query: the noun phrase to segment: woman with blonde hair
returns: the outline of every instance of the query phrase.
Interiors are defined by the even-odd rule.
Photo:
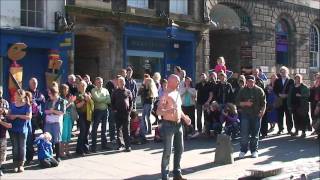
[[[79,121],[80,133],[78,137],[76,151],[76,153],[82,156],[89,153],[89,143],[88,138],[90,126],[92,118],[92,114],[94,109],[93,101],[90,94],[86,92],[87,84],[84,80],[82,80],[77,84],[78,92],[79,92],[77,96],[76,97],[75,103],[78,113],[79,117]]]
[[[56,160],[58,161],[62,160],[60,158],[61,149],[60,149],[62,138],[63,120],[63,116],[66,110],[66,101],[60,97],[59,93],[59,89],[57,85],[53,85],[48,91],[49,100],[46,102],[45,107],[45,112],[46,116],[45,121],[45,126],[44,128],[45,132],[49,132],[52,136],[52,144],[54,145],[56,156]]]
[[[158,90],[153,79],[149,77],[145,77],[144,81],[138,92],[138,95],[140,95],[142,100],[143,108],[142,120],[141,127],[142,134],[145,135],[147,131],[148,134],[152,133],[151,132],[151,123],[150,121],[151,111],[153,108],[153,104],[155,100],[158,96]],[[146,123],[147,120],[147,125]]]
[[[7,118],[8,118],[10,123],[12,123],[12,127],[9,131],[10,137],[12,144],[13,148],[12,149],[14,169],[15,172],[23,172],[24,170],[24,164],[26,156],[26,144],[28,129],[28,122],[31,120],[32,116],[32,112],[31,107],[29,103],[30,101],[28,97],[27,98],[26,93],[23,89],[18,89],[15,94],[14,97],[14,102],[10,107]]]

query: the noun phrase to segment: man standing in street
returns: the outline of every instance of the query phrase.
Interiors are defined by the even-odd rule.
[[[293,134],[292,131],[293,126],[292,115],[289,110],[288,107],[287,102],[289,90],[294,86],[294,81],[289,76],[289,70],[287,67],[283,66],[280,69],[280,73],[281,77],[276,80],[274,84],[274,91],[278,98],[279,98],[283,101],[279,101],[281,102],[277,108],[278,114],[278,126],[279,128],[278,135],[282,134],[284,129],[283,125],[283,121],[284,115],[285,113],[286,119],[286,125],[288,134]]]
[[[118,80],[118,88],[113,92],[111,101],[112,105],[112,108],[115,113],[115,117],[117,132],[117,136],[118,150],[125,150],[125,152],[130,152],[131,150],[129,134],[129,119],[133,106],[133,101],[132,94],[129,90],[125,88],[125,78],[123,77],[119,77]]]
[[[253,158],[258,158],[258,144],[260,127],[261,119],[265,113],[266,103],[266,99],[265,94],[262,88],[258,87],[255,83],[255,78],[252,74],[246,77],[247,85],[239,91],[239,93],[236,99],[236,105],[242,109],[241,116],[242,116],[241,121],[241,138],[240,145],[241,147],[239,157],[240,159],[244,158],[248,150],[248,144],[250,143],[249,147]]]
[[[133,72],[132,68],[130,67],[129,67],[125,70],[127,71],[126,78],[126,88],[130,90],[132,94],[133,98],[133,108],[135,111],[136,107],[136,99],[138,91],[137,85],[136,81],[132,78]]]
[[[163,134],[164,149],[162,157],[161,168],[162,179],[165,180],[169,179],[169,165],[170,157],[172,150],[172,143],[174,146],[174,168],[173,170],[174,180],[184,180],[181,174],[180,160],[184,149],[183,138],[183,126],[181,120],[184,120],[185,124],[190,125],[191,121],[189,117],[183,113],[181,107],[182,103],[180,95],[177,90],[179,85],[179,76],[173,74],[168,77],[168,91],[161,98],[157,110],[157,114],[162,116],[162,125],[161,130]]]
[[[95,79],[95,85],[96,87],[91,90],[92,100],[93,98],[94,104],[94,115],[93,113],[94,119],[92,129],[92,145],[91,150],[92,152],[96,152],[97,134],[97,130],[100,123],[101,123],[101,145],[102,149],[107,149],[107,143],[106,130],[108,115],[108,106],[111,102],[110,95],[107,89],[103,87],[103,80],[100,76]]]

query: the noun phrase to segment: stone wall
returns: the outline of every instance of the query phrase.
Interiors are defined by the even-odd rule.
[[[258,0],[254,1],[242,0],[210,0],[207,2],[211,8],[215,5],[220,3],[226,5],[234,6],[235,5],[240,7],[247,12],[252,21],[252,33],[253,37],[252,46],[252,53],[253,67],[262,66],[268,66],[268,72],[276,72],[279,67],[276,63],[275,42],[275,25],[281,18],[288,22],[291,32],[289,50],[290,68],[293,73],[300,73],[308,78],[311,72],[309,70],[309,29],[313,23],[320,19],[319,9],[314,9],[304,6],[288,3],[281,1],[272,1]],[[319,69],[314,70],[319,72]]]

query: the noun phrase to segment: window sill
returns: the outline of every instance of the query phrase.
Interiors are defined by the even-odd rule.
[[[151,17],[155,16],[156,12],[156,10],[155,9],[141,8],[134,7],[128,6],[127,9],[127,13],[130,14],[141,16],[144,16]]]
[[[191,15],[181,14],[174,13],[170,12],[169,17],[170,15],[170,18],[176,19],[189,20],[193,20],[193,17]]]
[[[36,30],[47,30],[45,28],[33,27],[25,26],[21,26],[20,24],[20,28],[23,29]]]

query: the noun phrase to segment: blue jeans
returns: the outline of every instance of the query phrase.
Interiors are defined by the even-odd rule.
[[[12,144],[12,150],[13,162],[15,166],[23,165],[24,160],[25,162],[26,153],[26,149],[27,133],[22,133],[10,132],[10,137]]]
[[[142,123],[140,123],[140,126],[142,135],[144,135],[148,132],[149,133],[151,133],[151,123],[150,121],[151,111],[153,108],[153,104],[144,104],[143,106]],[[147,125],[146,123],[147,120]]]
[[[91,135],[92,139],[92,149],[94,149],[96,148],[97,138],[97,130],[100,123],[101,123],[101,144],[102,146],[106,146],[107,143],[106,130],[108,115],[108,111],[107,109],[105,110],[94,110],[94,119],[92,127]]]
[[[169,167],[170,157],[172,150],[172,145],[173,143],[174,151],[174,159],[173,176],[177,176],[181,175],[181,171],[180,162],[182,154],[184,150],[183,132],[183,128],[182,123],[177,123],[164,120],[162,120],[161,132],[163,136],[163,142],[164,148],[162,157],[161,168],[162,179],[168,179],[169,177]]]
[[[241,130],[240,135],[241,133],[241,139],[240,144],[241,148],[240,151],[246,153],[248,150],[248,145],[250,142],[250,149],[251,153],[257,151],[258,147],[259,134],[260,130],[260,118],[258,117],[250,117],[244,114],[242,114],[241,123]]]
[[[115,114],[112,110],[110,106],[108,109],[109,114],[108,117],[109,129],[110,141],[115,140],[115,133],[116,127],[115,118]]]
[[[62,138],[62,127],[63,129],[62,123],[59,122],[51,123],[46,122],[45,126],[44,127],[45,132],[49,132],[52,136],[52,144],[55,144],[61,142]]]

